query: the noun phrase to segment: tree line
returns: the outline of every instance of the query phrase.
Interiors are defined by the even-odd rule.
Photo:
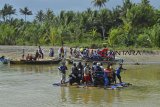
[[[139,3],[134,3],[130,0],[123,0],[123,4],[119,5],[112,9],[108,9],[105,5],[109,0],[94,0],[91,3],[98,9],[94,10],[89,7],[87,10],[80,12],[70,11],[66,11],[62,10],[58,15],[55,15],[54,11],[50,9],[45,10],[47,11],[39,10],[36,14],[33,21],[27,21],[27,16],[33,15],[31,10],[27,6],[18,10],[23,16],[24,14],[24,19],[20,19],[12,17],[18,12],[13,6],[9,4],[5,4],[0,11],[0,45],[63,45],[63,44],[75,46],[85,46],[100,47],[104,45],[106,46],[115,47],[160,47],[160,10],[155,8],[150,4],[149,0],[143,0]]]

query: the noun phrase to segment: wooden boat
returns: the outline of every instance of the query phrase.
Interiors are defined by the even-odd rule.
[[[75,62],[94,62],[107,63],[114,64],[119,63],[123,63],[121,60],[120,58],[120,60],[118,59],[107,61],[109,60],[95,60],[87,59],[73,58],[67,58],[66,60],[69,64],[73,64]]]
[[[56,59],[52,60],[35,60],[37,61],[33,60],[29,61],[31,60],[10,60],[9,63],[12,64],[20,64],[33,65],[41,65],[52,64],[56,64],[60,63],[61,59]]]
[[[73,64],[75,62],[83,62],[83,60],[79,58],[67,58],[65,59],[69,64]]]
[[[63,84],[59,83],[55,83],[51,85],[55,86],[66,87],[70,87],[83,88],[91,88],[89,89],[99,88],[97,89],[102,88],[111,90],[116,89],[121,89],[127,87],[132,86],[132,84],[124,82],[123,83],[119,83],[110,85],[105,88],[104,86],[95,86],[91,84],[86,87],[84,84],[79,85],[77,84],[70,85],[67,83]]]

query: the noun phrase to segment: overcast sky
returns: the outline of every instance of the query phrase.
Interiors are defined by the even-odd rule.
[[[17,12],[18,16],[16,17],[21,17],[18,13],[19,12],[19,8],[24,8],[26,5],[31,11],[32,9],[33,14],[34,14],[39,10],[45,10],[49,8],[53,10],[56,14],[60,12],[62,10],[67,10],[82,11],[87,9],[88,8],[93,8],[93,4],[91,4],[91,1],[93,0],[0,0],[0,10],[4,5],[6,3],[11,5],[18,10],[17,11]],[[106,5],[106,7],[111,9],[117,5],[121,5],[122,4],[122,0],[110,0]],[[156,8],[160,8],[160,0],[149,0],[151,1],[150,3]],[[133,2],[137,2],[135,3],[142,1],[140,0],[132,0]],[[30,20],[34,17],[33,16],[29,18],[31,19]]]

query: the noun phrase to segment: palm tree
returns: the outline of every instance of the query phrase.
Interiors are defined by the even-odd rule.
[[[28,15],[32,15],[32,11],[29,10],[28,7],[24,7],[24,9],[21,9],[20,7],[20,13],[23,15],[25,15],[25,23],[26,21],[26,16]]]
[[[105,32],[106,34],[105,28],[106,28],[104,24],[105,23],[103,19],[104,15],[103,17],[103,12],[106,12],[103,10],[100,11],[100,15],[101,17],[97,20],[100,20],[101,25],[98,25],[101,30],[102,28],[101,36],[102,34],[102,39],[105,39]],[[104,4],[110,0],[93,0],[92,3],[93,3],[95,7],[99,7],[99,11],[100,9],[101,8],[106,5]]]
[[[36,16],[35,16],[37,21],[41,23],[43,22],[44,18],[44,14],[43,10],[41,10],[37,12]]]
[[[148,0],[141,0],[142,4],[147,5],[149,5],[150,1]]]
[[[8,4],[5,4],[1,11],[0,12],[2,19],[3,17],[4,23],[6,20],[7,16]]]
[[[0,11],[1,16],[5,22],[9,15],[9,20],[11,20],[11,15],[14,14],[15,14],[16,10],[17,9],[13,9],[13,6],[8,4],[5,4],[3,8],[2,7],[2,11],[1,9]]]
[[[9,20],[11,20],[11,15],[14,15],[16,13],[16,9],[15,8],[14,10],[12,5],[8,5],[7,12],[7,13],[9,16]]]
[[[51,22],[54,17],[55,16],[53,11],[51,9],[47,9],[46,13],[45,14],[45,21],[48,21],[50,24]]]
[[[0,19],[2,18],[2,14],[0,9]],[[1,20],[0,21],[1,23]]]
[[[110,0],[93,0],[92,3],[93,3],[95,7],[99,7],[99,9],[104,6],[106,5],[104,4]]]
[[[123,4],[122,9],[123,11],[127,11],[126,10],[131,8],[133,4],[131,0],[123,0]]]
[[[107,35],[107,31],[109,30],[111,22],[110,23],[111,17],[111,11],[107,9],[103,9],[99,11],[97,20],[98,24],[97,22],[98,27],[97,25],[98,29],[101,29],[100,34],[101,32],[102,40],[106,40],[105,39]]]

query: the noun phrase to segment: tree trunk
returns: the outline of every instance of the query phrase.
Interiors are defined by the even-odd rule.
[[[5,16],[3,16],[4,23],[6,21],[5,18]]]
[[[25,23],[26,21],[26,14],[25,16]]]
[[[101,27],[102,31],[102,39],[105,40],[105,30],[104,26]]]

